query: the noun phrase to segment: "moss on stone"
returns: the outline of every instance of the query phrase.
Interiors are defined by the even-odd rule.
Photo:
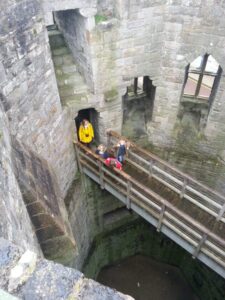
[[[112,88],[112,89],[105,92],[104,93],[104,97],[105,101],[109,102],[117,99],[118,95],[118,90],[116,88]]]
[[[97,14],[96,16],[95,14],[95,23],[98,24],[107,20],[107,17],[106,16]]]
[[[190,254],[161,233],[158,233],[155,228],[140,218],[117,228],[103,233],[102,233],[96,237],[90,251],[89,256],[83,269],[86,276],[96,278],[101,268],[116,263],[125,258],[137,254],[148,256],[158,261],[170,264],[179,267],[185,277],[195,292],[199,297],[199,299],[207,299],[211,300],[216,299],[221,300],[225,298],[224,285],[224,279],[197,260],[193,260]]]

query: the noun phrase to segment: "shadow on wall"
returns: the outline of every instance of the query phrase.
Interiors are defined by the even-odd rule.
[[[143,77],[136,77],[133,82],[131,86],[127,87],[127,91],[123,98],[123,119],[122,134],[130,138],[139,138],[143,137],[147,135],[147,124],[152,120],[152,116],[154,107],[154,103],[156,87],[152,83],[152,79],[151,81],[147,75]]]
[[[72,266],[73,264],[76,253],[76,246],[67,218],[66,210],[64,206],[64,203],[60,195],[60,190],[56,179],[53,173],[50,169],[47,162],[26,146],[14,139],[12,139],[13,153],[15,171],[26,208],[28,212],[41,248],[45,257],[52,260],[68,265]]]

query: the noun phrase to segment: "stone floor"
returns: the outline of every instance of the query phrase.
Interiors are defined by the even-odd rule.
[[[126,259],[118,264],[104,268],[99,274],[97,280],[102,283],[118,290],[124,293],[132,295],[137,300],[197,300],[198,298],[194,295],[192,290],[183,277],[178,268],[158,262],[148,257],[138,255]]]

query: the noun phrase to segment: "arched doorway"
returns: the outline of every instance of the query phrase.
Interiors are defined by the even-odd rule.
[[[75,124],[77,131],[77,136],[78,134],[79,126],[83,119],[87,119],[92,124],[94,131],[95,137],[94,139],[98,144],[99,140],[99,123],[98,125],[99,113],[93,108],[87,108],[89,109],[85,109],[79,110],[77,115],[74,120],[75,120]],[[78,139],[78,136],[77,137]]]

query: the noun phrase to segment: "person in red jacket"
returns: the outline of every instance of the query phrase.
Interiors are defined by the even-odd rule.
[[[109,157],[104,161],[107,166],[111,166],[116,168],[120,170],[122,170],[122,164],[116,159],[112,157]]]

